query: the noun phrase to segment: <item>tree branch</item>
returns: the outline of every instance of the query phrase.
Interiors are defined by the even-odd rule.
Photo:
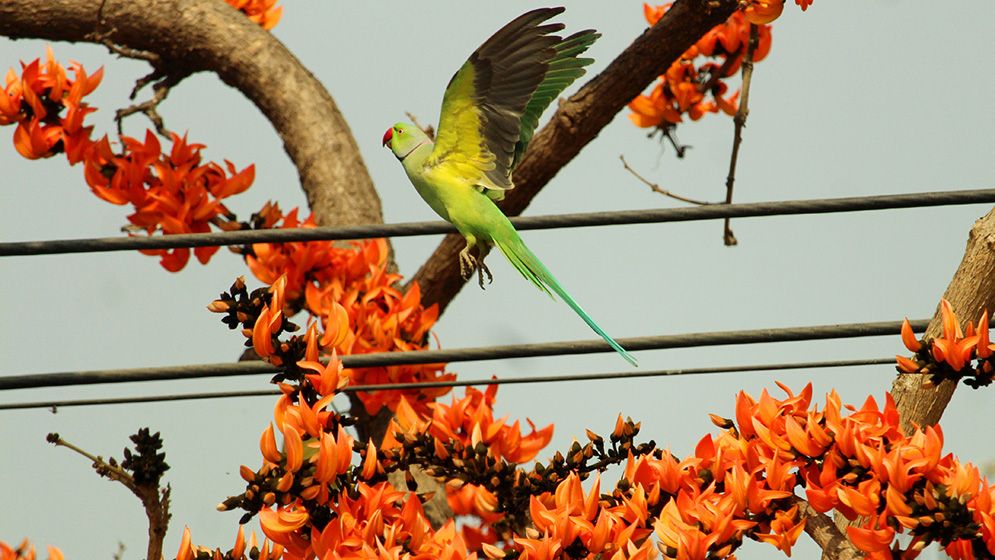
[[[995,311],[995,208],[977,221],[970,230],[966,249],[961,262],[943,296],[948,301],[961,321],[976,320],[983,310]],[[928,375],[897,375],[890,390],[900,415],[901,428],[906,433],[910,433],[918,426],[923,427],[937,424],[950,401],[959,381],[945,380],[938,384],[926,383]],[[939,337],[942,333],[942,317],[938,306],[923,337]],[[854,523],[837,513],[833,519],[841,531]],[[828,552],[824,552],[823,559],[829,559]]]
[[[791,499],[793,504],[798,506],[800,514],[806,519],[805,531],[823,551],[823,558],[834,560],[861,560],[865,555],[851,543],[827,515],[819,513],[806,501],[796,496]]]
[[[737,9],[737,2],[730,0],[707,2],[700,0],[678,0],[660,21],[641,35],[600,73],[584,85],[576,94],[561,103],[551,121],[536,134],[514,176],[516,188],[510,191],[500,206],[508,216],[519,215],[542,188],[634,98],[639,94],[712,27],[725,21]],[[438,303],[443,311],[465,283],[459,272],[457,256],[465,243],[461,236],[451,233],[441,243],[430,258],[412,278],[420,284],[424,304]]]
[[[742,64],[742,81],[741,90],[742,94],[739,106],[734,118],[734,137],[730,160],[729,170],[726,182],[726,191],[725,203],[731,205],[732,201],[738,155],[742,140],[742,131],[746,124],[749,112],[748,103],[751,79],[754,65],[753,60],[756,47],[759,40],[759,27],[755,24],[750,24],[750,31],[747,51]],[[724,221],[723,239],[726,246],[736,246],[738,242],[731,228],[731,220],[727,217]]]
[[[140,483],[112,457],[108,462],[99,456],[94,455],[60,437],[58,433],[49,433],[46,440],[57,446],[65,447],[87,458],[98,475],[122,484],[141,500],[148,519],[148,533],[147,560],[162,560],[163,543],[171,516],[169,510],[171,489],[168,485],[160,490],[157,479],[154,483]],[[123,543],[119,547],[123,551]]]
[[[0,34],[13,38],[30,38],[115,45],[114,52],[141,52],[158,58],[158,69],[171,76],[204,71],[216,73],[222,81],[243,93],[272,123],[297,168],[312,211],[321,225],[382,223],[381,204],[348,126],[330,95],[308,70],[271,34],[225,3],[215,0],[77,0],[5,0],[0,3]]]
[[[680,201],[696,205],[709,205],[714,203],[691,198],[673,192],[663,188],[657,184],[650,181],[632,168],[625,159],[624,155],[620,155],[620,159],[623,165],[623,168],[631,174],[638,180],[651,189],[651,191],[670,198]]]
[[[990,312],[995,310],[995,208],[976,222],[970,231],[964,256],[943,297],[949,301],[961,321],[976,320],[985,308]],[[900,375],[895,379],[891,391],[901,416],[902,428],[908,433],[916,426],[934,425],[938,422],[956,387],[956,382],[946,381],[934,386],[922,385],[928,376],[920,375]],[[942,321],[938,305],[934,316],[925,334],[926,338],[942,335]]]

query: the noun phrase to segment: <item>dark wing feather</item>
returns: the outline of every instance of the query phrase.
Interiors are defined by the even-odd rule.
[[[464,176],[480,174],[474,181],[484,188],[505,190],[513,187],[511,174],[516,158],[516,148],[522,139],[522,119],[535,93],[546,78],[551,62],[557,60],[557,46],[563,43],[562,38],[552,34],[564,29],[562,24],[542,24],[562,12],[564,8],[543,8],[528,12],[504,26],[475,51],[451,80],[444,97],[436,146],[426,166],[449,165]]]
[[[512,168],[516,167],[531,140],[541,115],[552,102],[574,81],[585,74],[585,67],[594,62],[592,58],[577,58],[583,53],[601,36],[595,30],[584,30],[569,36],[554,46],[556,54],[548,64],[548,69],[542,82],[538,87],[529,102],[520,120],[520,137],[516,146]]]

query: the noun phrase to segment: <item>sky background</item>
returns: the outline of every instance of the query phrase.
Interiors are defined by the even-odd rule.
[[[995,75],[988,70],[995,2],[970,0],[948,5],[904,0],[817,0],[804,14],[792,3],[774,26],[772,53],[756,67],[736,185],[736,202],[834,197],[992,187]],[[526,232],[523,238],[594,318],[615,337],[930,317],[961,258],[969,227],[989,208],[977,206],[734,220],[738,247],[723,247],[721,221]],[[163,433],[173,493],[173,522],[164,549],[174,555],[184,524],[191,526],[195,543],[230,548],[240,513],[216,513],[215,504],[244,488],[237,467],[259,465],[258,437],[273,412],[270,397],[0,412],[0,476],[6,495],[0,514],[0,540],[58,545],[69,558],[110,558],[123,541],[127,558],[144,558],[146,522],[139,503],[124,487],[97,478],[84,458],[44,442],[51,430],[95,454],[120,456],[129,435],[144,425]],[[155,258],[129,253],[5,258],[0,263],[0,375],[223,362],[237,358],[243,340],[204,308],[240,274],[259,284],[236,257],[222,250],[207,267],[194,263],[178,274],[165,273]],[[385,222],[435,219],[380,141],[383,131],[410,110],[424,122],[436,122],[444,85],[473,49],[510,19],[535,5],[524,2],[351,3],[285,0],[285,16],[274,32],[328,88],[348,121],[383,200]],[[707,412],[731,416],[736,392],[776,391],[775,379],[798,390],[811,381],[819,403],[835,387],[846,402],[860,404],[870,393],[880,401],[896,375],[892,366],[514,386],[500,389],[495,413],[557,427],[548,453],[564,448],[586,428],[607,433],[620,412],[642,422],[643,435],[683,456],[711,426]],[[667,207],[679,204],[654,194],[621,168],[618,155],[665,188],[701,199],[722,199],[733,128],[731,118],[715,115],[680,126],[680,140],[693,146],[684,160],[630,124],[623,111],[528,207],[527,215]],[[254,106],[211,74],[185,79],[160,110],[169,127],[207,145],[206,158],[257,165],[256,185],[229,205],[244,218],[272,198],[284,208],[306,204],[295,171],[272,128]],[[13,127],[0,131],[1,239],[5,241],[114,236],[128,211],[92,196],[78,168],[69,168],[62,156],[39,162],[24,161],[9,144]],[[485,291],[467,285],[434,330],[445,348],[595,338],[563,303],[549,301],[498,257],[490,258],[496,281]],[[897,336],[868,339],[638,352],[642,369],[881,357],[905,352]],[[595,26],[604,36],[590,51],[596,73],[646,28],[640,2],[570,2],[562,20],[571,31]],[[53,44],[58,60],[79,60],[89,71],[105,64],[107,76],[91,100],[101,110],[90,118],[99,133],[113,131],[113,109],[125,106],[134,80],[148,72],[144,63],[114,59],[101,46]],[[961,387],[942,420],[948,450],[980,464],[995,458],[995,440],[988,429],[992,393]],[[6,391],[0,402],[267,388],[268,375],[238,378]],[[450,370],[470,378],[629,370],[618,356],[605,354],[456,364]],[[401,273],[412,275],[439,243],[435,236],[394,241]],[[0,69],[44,55],[45,42],[0,40]],[[780,558],[770,546],[747,542],[740,558]],[[127,133],[143,134],[148,123],[139,115],[127,121]],[[796,555],[809,558],[816,549],[804,536]]]

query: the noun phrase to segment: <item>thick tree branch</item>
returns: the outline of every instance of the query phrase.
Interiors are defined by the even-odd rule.
[[[995,209],[976,221],[970,231],[966,249],[962,260],[943,296],[950,302],[959,319],[965,323],[969,320],[976,321],[985,308],[990,312],[995,310]],[[946,381],[934,386],[923,386],[926,376],[918,375],[899,375],[893,384],[892,392],[901,416],[902,428],[908,432],[915,426],[933,425],[938,422],[956,387],[956,382]],[[927,338],[942,335],[941,316],[938,307],[926,332]]]
[[[0,3],[0,34],[13,38],[29,38],[117,45],[116,51],[143,52],[157,56],[157,69],[168,75],[183,75],[204,70],[216,73],[224,82],[240,91],[269,118],[297,168],[311,208],[321,225],[382,222],[380,202],[351,133],[333,99],[315,77],[273,36],[227,4],[215,0],[6,0]]]
[[[500,206],[507,215],[519,215],[542,188],[634,98],[670,66],[682,54],[712,27],[725,21],[737,7],[736,1],[678,0],[657,24],[647,30],[617,57],[606,69],[583,86],[577,93],[561,104],[550,122],[537,133],[521,163],[514,173],[515,187]],[[445,238],[429,259],[412,278],[421,285],[423,300],[427,304],[438,303],[443,310],[463,286],[464,281],[460,276],[457,256],[465,242],[460,235],[451,234]]]

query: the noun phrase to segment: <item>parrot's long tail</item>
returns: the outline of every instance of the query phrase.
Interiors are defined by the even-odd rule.
[[[599,335],[617,352],[628,362],[634,366],[638,366],[637,360],[599,326],[581,307],[560,284],[534,253],[529,250],[515,230],[508,223],[509,227],[502,239],[493,239],[494,243],[501,251],[513,266],[527,279],[542,291],[550,295],[550,289],[570,306],[584,321],[587,325]]]

